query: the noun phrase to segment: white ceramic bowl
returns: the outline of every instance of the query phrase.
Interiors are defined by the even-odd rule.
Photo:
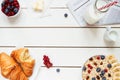
[[[19,10],[18,11],[15,15],[11,16],[8,16],[4,13],[2,12],[5,16],[9,18],[14,18],[19,16],[17,15],[19,15],[21,11],[21,7],[19,2],[18,1],[19,5]],[[0,8],[2,8],[1,5]],[[1,2],[1,4],[2,4],[2,3]]]

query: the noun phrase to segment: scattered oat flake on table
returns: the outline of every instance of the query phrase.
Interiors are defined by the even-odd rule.
[[[52,67],[53,65],[50,61],[49,57],[45,55],[43,57],[43,62],[44,60],[43,64],[48,68]]]

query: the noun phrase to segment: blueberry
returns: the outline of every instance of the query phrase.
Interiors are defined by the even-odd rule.
[[[9,11],[10,10],[6,8],[4,12],[5,12],[6,15]]]
[[[104,75],[105,73],[104,69],[103,71],[102,69],[101,74]]]
[[[96,71],[99,72],[101,71],[101,68],[97,68]]]
[[[101,55],[101,59],[104,60],[105,58],[105,56],[103,55]]]
[[[106,77],[103,77],[102,80],[106,80]]]
[[[64,17],[67,18],[68,16],[67,12],[66,14],[65,12]]]
[[[84,71],[86,71],[86,67],[84,65],[83,70]]]
[[[11,3],[15,0],[9,0],[10,4]]]
[[[56,73],[57,71],[59,74],[60,70],[61,69],[56,69]]]
[[[107,67],[110,68],[113,66],[110,64],[108,64]]]
[[[5,1],[3,1],[1,5],[2,7],[5,6]]]
[[[96,80],[95,76],[94,78],[93,76],[92,80]]]
[[[7,8],[10,9],[12,7],[8,5]]]
[[[14,8],[14,12],[15,14],[20,10],[18,8]]]
[[[14,6],[10,6],[10,9],[14,9]]]
[[[103,77],[105,75],[101,74],[100,73],[100,77]]]

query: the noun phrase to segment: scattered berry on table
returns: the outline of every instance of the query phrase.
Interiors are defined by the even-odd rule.
[[[65,12],[64,17],[67,18],[68,16],[67,12],[66,14]]]
[[[60,70],[61,69],[56,69],[56,73],[57,71],[59,74]]]
[[[108,72],[108,69],[104,69],[105,72]]]

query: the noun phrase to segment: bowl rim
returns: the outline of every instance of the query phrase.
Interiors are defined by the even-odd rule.
[[[19,1],[18,0],[19,7],[18,11],[15,15],[9,16],[6,15],[2,10],[2,6],[0,5],[1,12],[7,17],[10,18],[18,16],[20,14],[21,8]],[[1,2],[1,4],[2,4],[2,3]]]

